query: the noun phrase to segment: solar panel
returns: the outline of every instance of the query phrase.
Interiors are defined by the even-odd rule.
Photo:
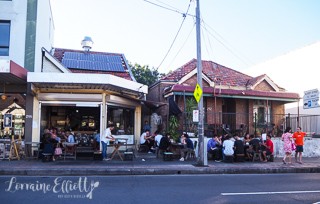
[[[65,52],[62,60],[62,64],[69,68],[98,71],[106,71],[121,72],[125,72],[121,56],[114,55],[100,54],[91,53],[73,52]]]

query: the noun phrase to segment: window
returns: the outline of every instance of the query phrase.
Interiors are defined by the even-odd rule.
[[[0,21],[0,56],[9,56],[9,52],[10,36],[10,21]]]
[[[271,103],[263,100],[256,100],[253,107],[253,112],[255,116],[255,120],[253,121],[257,122],[258,125],[265,125],[270,123],[271,109]]]
[[[108,106],[107,114],[108,116],[108,124],[111,123],[113,123],[115,127],[114,131],[113,129],[113,134],[118,135],[132,135],[134,131],[133,126],[134,128],[134,109],[129,108],[125,108],[112,106]]]

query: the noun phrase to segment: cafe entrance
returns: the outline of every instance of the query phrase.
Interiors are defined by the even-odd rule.
[[[44,130],[54,128],[61,131],[71,131],[74,135],[77,142],[80,147],[90,147],[94,148],[96,146],[95,139],[95,135],[102,132],[105,127],[109,124],[114,124],[115,127],[112,133],[115,137],[127,138],[128,144],[134,144],[135,138],[134,139],[135,123],[135,111],[136,107],[128,105],[112,103],[106,103],[106,119],[105,121],[106,125],[103,125],[103,107],[101,102],[91,102],[69,101],[39,101],[40,115],[40,135],[42,135]]]

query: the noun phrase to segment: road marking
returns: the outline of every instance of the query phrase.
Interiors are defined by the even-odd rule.
[[[220,194],[226,196],[243,195],[259,195],[276,194],[291,194],[312,193],[320,193],[320,190],[316,190],[314,191],[290,191],[274,192],[254,192],[238,193],[222,193]]]

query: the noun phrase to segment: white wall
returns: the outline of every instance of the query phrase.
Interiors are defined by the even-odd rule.
[[[37,26],[36,31],[36,35],[35,56],[35,66],[34,71],[37,72],[41,72],[41,59],[42,55],[41,50],[42,47],[49,51],[51,50],[53,46],[54,32],[54,24],[52,16],[50,1],[51,0],[40,0],[42,1],[38,1]]]
[[[10,37],[9,57],[1,56],[0,58],[3,59],[8,59],[12,60],[18,64],[23,67],[24,65],[24,56],[25,52],[21,50],[25,50],[25,37],[27,8],[27,0],[14,0],[10,1],[0,1],[0,20],[10,20],[11,22]]]
[[[24,68],[25,46],[26,25],[27,11],[27,0],[14,0],[10,1],[0,1],[0,20],[11,20],[10,38],[9,57],[3,56],[0,57],[2,59],[8,59],[12,60]],[[49,51],[51,50],[53,44],[54,34],[54,26],[51,9],[50,0],[39,0],[37,8],[38,9],[37,20],[35,54],[35,72],[41,71],[41,48],[44,47]]]
[[[306,137],[304,143],[304,147],[303,157],[320,157],[320,139],[318,138],[314,138]],[[274,153],[275,157],[283,157],[285,153],[284,152],[283,147],[283,143],[281,140],[281,138],[272,138],[272,140],[274,144]],[[292,153],[293,159],[294,162],[294,156],[295,152]]]

